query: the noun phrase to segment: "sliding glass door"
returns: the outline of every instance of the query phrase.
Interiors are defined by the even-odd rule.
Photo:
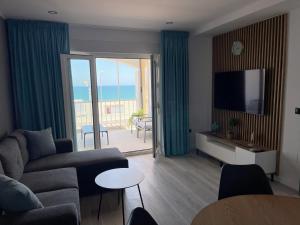
[[[96,83],[94,58],[89,56],[63,55],[62,58],[62,63],[64,90],[65,109],[67,128],[67,133],[70,138],[75,139],[77,150],[84,150],[97,149],[101,148],[100,132],[99,127],[98,104],[97,88]]]
[[[153,143],[157,149],[157,139],[151,134],[155,132],[157,120],[153,116],[153,111],[157,109],[157,103],[153,104],[152,100],[158,101],[152,93],[156,94],[156,89],[151,86],[156,84],[156,78],[151,76],[151,68],[152,64],[150,58],[114,58],[73,55],[62,55],[62,62],[64,94],[67,132],[69,137],[74,139],[78,150],[100,149],[102,147],[116,147],[122,152],[126,152],[153,149]]]
[[[132,114],[139,108],[138,91],[140,85],[137,85],[137,80],[140,75],[139,68],[139,59],[124,59],[102,58],[96,58],[97,80],[98,84],[99,109],[100,121],[103,126],[117,129],[124,128],[128,126],[128,121]]]
[[[81,135],[77,135],[77,140],[81,139],[82,141],[78,147],[80,148],[84,148],[88,147],[93,148],[95,147],[95,142],[94,138],[90,139],[87,139],[86,135],[90,135],[94,133],[93,128],[93,118],[92,95],[91,81],[90,70],[90,64],[89,60],[83,59],[70,59],[70,63],[71,73],[73,88],[73,95],[74,113],[75,121],[76,133]]]

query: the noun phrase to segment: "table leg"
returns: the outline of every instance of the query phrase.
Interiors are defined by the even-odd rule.
[[[109,142],[108,131],[106,132],[107,138],[107,143],[109,146]]]
[[[123,225],[125,225],[125,221],[124,208],[124,192],[123,194],[124,190],[122,188],[121,192],[121,196],[122,206],[122,211]]]
[[[84,142],[84,149],[86,144],[85,141],[86,137],[84,136],[86,135],[85,132],[83,136]]]
[[[98,221],[100,218],[101,204],[102,202],[102,191],[100,191],[100,198],[98,212]]]
[[[139,184],[137,185],[140,197],[142,205],[142,206],[144,209],[144,205],[141,193]]]

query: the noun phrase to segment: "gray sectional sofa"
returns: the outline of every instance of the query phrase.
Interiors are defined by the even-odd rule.
[[[44,208],[36,209],[21,213],[0,216],[0,224],[15,225],[55,225],[59,224],[68,225],[78,225],[80,222],[80,206],[79,195],[88,195],[97,193],[100,189],[95,184],[94,179],[100,173],[106,170],[116,168],[124,168],[128,167],[128,160],[115,148],[77,152],[73,152],[72,140],[55,140],[56,150],[56,154],[30,161],[26,138],[21,130],[17,130],[0,141],[0,173],[15,179],[24,184],[32,190],[43,204]]]

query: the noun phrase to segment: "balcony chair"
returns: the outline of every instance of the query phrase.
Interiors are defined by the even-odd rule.
[[[250,165],[233,165],[227,164],[223,166],[221,175],[218,200],[220,200],[229,197],[241,195],[250,195],[263,194],[272,195],[273,192],[268,179],[263,170],[260,166],[254,164]]]
[[[81,138],[83,138],[84,145],[84,149],[86,145],[86,135],[89,134],[94,133],[93,125],[85,125],[81,127]],[[106,133],[107,141],[107,145],[109,145],[109,136],[107,128],[103,126],[100,123],[99,128],[99,132],[100,132],[102,137],[103,137],[103,133]]]
[[[148,131],[152,131],[152,117],[139,117],[141,118],[136,118],[134,121],[135,127],[136,125],[137,134],[137,138],[139,138],[139,133],[142,129],[144,132],[144,144],[146,141],[146,132]]]

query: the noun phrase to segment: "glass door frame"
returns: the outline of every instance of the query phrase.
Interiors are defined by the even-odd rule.
[[[150,86],[151,92],[151,97],[152,125],[152,154],[155,159],[156,156],[158,151],[162,152],[161,148],[163,148],[164,147],[160,144],[161,142],[161,137],[157,136],[160,134],[156,131],[162,126],[158,126],[158,123],[162,122],[158,119],[158,114],[160,106],[160,98],[157,94],[157,88],[161,88],[158,86],[159,80],[159,63],[160,55],[158,54],[147,54],[127,53],[97,53],[93,55],[95,62],[97,58],[101,58],[124,59],[149,59],[150,61],[151,68],[150,72],[151,88]]]
[[[158,54],[152,54],[151,57],[151,90],[152,112],[152,125],[153,129],[152,130],[152,134],[153,138],[152,139],[153,151],[152,153],[154,158],[156,158],[158,154],[163,153],[163,148],[162,131],[161,107],[160,109],[161,103],[161,95],[160,64],[160,55]]]
[[[72,86],[71,67],[71,59],[79,59],[88,60],[90,65],[91,87],[92,104],[93,120],[94,142],[94,149],[101,149],[100,124],[100,119],[98,103],[98,99],[96,61],[97,58],[142,59],[150,59],[151,69],[150,75],[151,77],[151,88],[152,122],[152,141],[153,157],[156,157],[156,153],[159,148],[161,152],[163,147],[163,146],[160,134],[161,133],[160,128],[161,127],[157,125],[162,121],[158,118],[158,113],[160,110],[160,98],[157,94],[157,85],[159,85],[159,57],[157,61],[157,55],[147,54],[140,54],[130,53],[126,54],[120,53],[98,53],[91,55],[69,54],[61,54],[61,60],[62,80],[64,92],[64,100],[65,118],[67,130],[67,137],[73,139],[77,137],[73,130],[76,125],[73,121],[73,114],[72,110],[74,110]],[[74,141],[76,151],[77,149],[76,138]]]
[[[96,59],[94,56],[90,55],[66,54],[62,54],[61,57],[62,79],[64,89],[65,113],[67,132],[67,137],[72,139],[77,138],[73,131],[74,130],[73,113],[74,107],[73,102],[71,68],[71,59],[85,60],[89,60],[90,72],[91,86],[92,108],[93,117],[94,145],[94,149],[101,149],[100,126],[99,128],[100,122],[99,116],[98,101],[97,81],[96,66]],[[77,147],[77,142],[76,145]]]

